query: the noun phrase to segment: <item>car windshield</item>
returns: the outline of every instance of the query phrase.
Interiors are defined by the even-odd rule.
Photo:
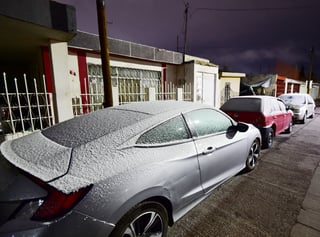
[[[224,111],[235,111],[254,112],[260,112],[261,110],[261,99],[257,98],[234,98],[229,100],[220,108]]]
[[[305,104],[306,100],[304,95],[300,95],[299,94],[295,95],[281,95],[280,97],[286,104],[290,104],[297,105]]]

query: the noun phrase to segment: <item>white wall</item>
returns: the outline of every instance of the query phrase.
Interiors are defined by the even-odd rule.
[[[217,107],[219,106],[218,101],[219,103],[219,94],[218,73],[218,67],[216,66],[203,65],[195,64],[194,69],[194,76],[195,80],[194,87],[194,101],[201,102],[205,104],[207,104],[211,106]]]
[[[51,58],[52,61],[53,79],[55,91],[56,108],[57,122],[61,122],[73,118],[72,103],[71,87],[69,82],[68,53],[68,47],[66,42],[53,42],[50,44]]]
[[[115,57],[110,57],[110,66],[121,67],[138,69],[147,70],[160,71],[161,73],[162,69],[162,68],[160,64],[158,63],[144,63],[146,62],[141,63],[141,61],[136,60],[132,60],[122,59],[124,58],[119,59]],[[101,65],[101,57],[95,54],[87,54],[86,61],[87,59],[87,64],[92,63],[90,64],[94,64]]]
[[[76,54],[72,53],[69,53],[68,58],[68,69],[69,75],[68,77],[70,85],[70,89],[71,97],[80,97],[78,96],[82,93],[81,92],[80,84],[79,75],[78,58]]]
[[[235,93],[230,96],[239,96],[240,92],[240,83],[241,79],[240,78],[228,77],[224,77],[219,79],[219,92],[221,96],[219,96],[219,99],[218,104],[221,106],[223,102],[222,100],[221,102],[221,98],[224,92],[226,83],[230,83],[230,90]]]

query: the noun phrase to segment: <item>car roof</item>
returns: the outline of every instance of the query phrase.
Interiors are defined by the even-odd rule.
[[[172,111],[181,111],[181,112],[192,109],[200,107],[209,107],[202,104],[194,103],[193,102],[179,101],[170,100],[168,101],[158,101],[142,102],[138,102],[130,103],[122,105],[116,107],[112,107],[113,109],[122,110],[134,111],[151,115],[155,115]]]
[[[246,99],[244,98],[249,99],[247,98],[252,99],[250,98],[254,99],[258,99],[271,98],[275,98],[275,97],[264,95],[249,95],[245,96],[237,96],[230,99]]]
[[[120,130],[125,134],[125,128],[135,126],[135,124],[139,124],[139,130],[147,129],[146,128],[180,113],[186,112],[196,108],[200,108],[209,107],[203,105],[190,102],[176,101],[154,101],[152,102],[137,102],[103,109],[81,116],[66,121],[55,125],[42,131],[43,135],[53,141],[63,146],[73,148],[87,143],[100,137],[116,132]]]

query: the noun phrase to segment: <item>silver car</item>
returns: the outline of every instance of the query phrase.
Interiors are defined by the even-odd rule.
[[[1,152],[4,157],[0,157],[0,236],[157,236],[166,236],[169,227],[207,196],[218,186],[244,169],[249,171],[255,168],[260,152],[261,139],[259,130],[249,124],[237,123],[221,111],[207,106],[189,102],[164,101],[134,103],[108,108],[63,122],[45,130],[1,144]]]
[[[288,108],[292,110],[294,114],[294,117],[295,121],[302,122],[303,124],[306,122],[307,118],[313,118],[315,113],[315,107],[316,107],[315,103],[313,99],[309,94],[299,93],[289,93],[287,94],[283,94],[279,96],[286,104]]]

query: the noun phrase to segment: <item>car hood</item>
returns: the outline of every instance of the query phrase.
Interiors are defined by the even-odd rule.
[[[71,155],[72,149],[58,144],[47,138],[40,133],[42,132],[36,132],[34,133],[14,140],[8,141],[3,142],[0,147],[2,155],[11,163],[15,166],[37,177],[46,182],[48,182],[61,176],[67,173]]]
[[[289,109],[299,109],[305,106],[301,104],[288,104]]]

